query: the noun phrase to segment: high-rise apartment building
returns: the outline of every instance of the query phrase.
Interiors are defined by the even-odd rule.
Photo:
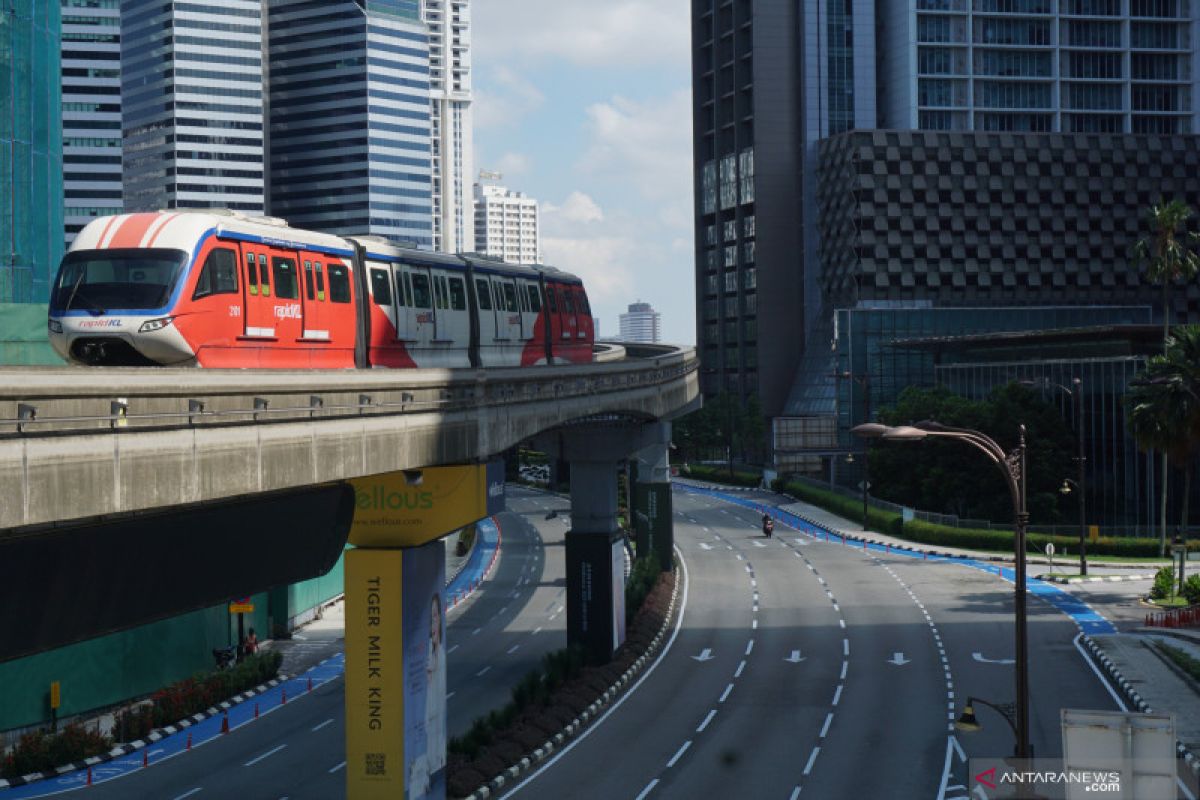
[[[474,190],[475,242],[477,252],[516,264],[529,264],[540,263],[540,240],[538,202],[521,192],[512,191],[502,186],[476,183]]]
[[[628,306],[627,312],[619,315],[620,341],[647,343],[653,344],[661,341],[661,313],[654,310],[649,303],[639,302]]]
[[[432,165],[433,239],[434,249],[448,253],[471,252],[475,249],[471,186],[473,167],[473,133],[470,8],[468,0],[423,0],[423,16],[429,31],[430,54],[429,62],[432,108]]]
[[[899,182],[896,197],[878,193],[856,212],[872,223],[860,235],[894,247],[887,274],[858,274],[836,302],[857,302],[878,287],[903,285],[912,301],[935,302],[937,297],[913,298],[913,254],[954,228],[941,228],[935,237],[923,229],[924,219],[906,213],[949,180],[958,189],[939,200],[942,212],[961,206],[986,187],[1003,205],[1039,215],[1031,196],[1013,197],[1011,160],[1014,152],[1039,154],[1038,144],[983,137],[965,143],[947,138],[955,131],[1187,136],[1196,131],[1200,106],[1195,29],[1200,20],[1200,4],[1169,0],[863,0],[818,4],[789,0],[692,0],[697,313],[703,392],[758,393],[767,416],[779,415],[792,392],[805,348],[815,351],[835,333],[822,278],[832,254],[820,234],[819,184],[845,186],[821,160],[820,142],[887,129],[937,131],[914,141],[912,148],[871,149],[871,169],[879,182]],[[1125,170],[1102,169],[1083,186],[1101,207],[1144,208],[1159,198],[1123,183]],[[952,247],[931,248],[932,263],[916,265],[923,271],[942,272],[947,285],[965,280],[966,256],[980,254],[965,231]],[[982,271],[989,273],[1016,257],[1048,262],[1030,271],[1044,273],[1066,262],[1058,247],[1013,254],[999,245]],[[1053,145],[1079,159],[1099,143],[1081,140]],[[1172,153],[1194,146],[1194,140],[1181,138],[1154,147]],[[823,151],[861,169],[863,164],[832,145]],[[996,225],[1027,227],[1025,218],[1013,218]],[[1117,236],[1107,245],[1116,251],[1128,243]],[[1136,143],[1122,143],[1117,149],[1134,153]],[[958,162],[944,156],[948,149],[961,153]],[[983,187],[980,174],[1000,183]]]
[[[318,4],[305,0],[269,0],[270,153],[270,213],[285,218],[294,226],[340,234],[372,234],[423,247],[432,246],[429,43],[416,0],[332,0]]]
[[[262,0],[222,0],[221,4],[164,3],[159,0],[123,0],[121,7],[122,114],[124,129],[124,198],[127,211],[191,207],[223,207],[260,215],[264,209],[264,93]]]
[[[10,0],[0,7],[0,221],[0,303],[45,302],[63,250],[62,173],[62,121],[60,63],[61,11],[58,3],[45,0]]]
[[[78,232],[95,217],[122,213],[122,129],[120,63],[121,56],[120,11],[118,0],[61,0],[62,24],[62,107],[65,246],[69,247]]]

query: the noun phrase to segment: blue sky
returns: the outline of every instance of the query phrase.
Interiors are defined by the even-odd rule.
[[[503,172],[505,186],[536,198],[540,204],[545,262],[579,274],[587,281],[594,314],[601,319],[601,335],[617,335],[619,315],[629,303],[644,300],[662,312],[663,340],[678,343],[695,342],[692,231],[690,57],[689,8],[685,0],[477,0],[471,5],[474,78],[476,168]]]

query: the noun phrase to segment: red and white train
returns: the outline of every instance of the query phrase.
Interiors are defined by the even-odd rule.
[[[56,351],[69,361],[89,365],[192,365],[211,368],[494,367],[591,362],[595,330],[586,293],[579,277],[548,267],[514,266],[483,257],[443,255],[402,247],[376,237],[342,237],[293,229],[281,220],[206,210],[130,214],[96,219],[80,232],[61,264],[49,305],[49,337]]]

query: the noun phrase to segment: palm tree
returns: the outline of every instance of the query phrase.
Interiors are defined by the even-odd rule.
[[[1149,281],[1163,285],[1163,336],[1165,353],[1169,336],[1170,316],[1170,294],[1171,284],[1181,279],[1192,279],[1200,268],[1200,258],[1193,248],[1200,239],[1195,233],[1181,230],[1192,213],[1191,207],[1178,199],[1161,202],[1151,207],[1149,220],[1154,233],[1150,238],[1140,240],[1134,245],[1134,266],[1144,267]],[[1168,454],[1160,449],[1162,480],[1160,499],[1160,549],[1165,553],[1167,498],[1167,476]]]
[[[1194,457],[1200,450],[1200,325],[1186,325],[1178,328],[1168,339],[1165,353],[1151,358],[1144,373],[1132,384],[1126,399],[1129,408],[1128,423],[1140,449],[1160,451],[1176,468],[1184,470],[1184,489],[1181,518],[1181,527],[1185,532],[1188,521],[1191,468]],[[1160,555],[1165,553],[1166,538],[1165,522],[1160,531]]]

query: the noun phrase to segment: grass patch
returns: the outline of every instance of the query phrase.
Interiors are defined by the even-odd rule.
[[[1195,680],[1200,681],[1200,660],[1194,658],[1179,648],[1156,641],[1154,643],[1158,650],[1188,674]]]
[[[1148,601],[1159,607],[1168,608],[1187,607],[1189,604],[1185,597],[1178,596],[1170,596],[1165,598],[1155,599]]]

